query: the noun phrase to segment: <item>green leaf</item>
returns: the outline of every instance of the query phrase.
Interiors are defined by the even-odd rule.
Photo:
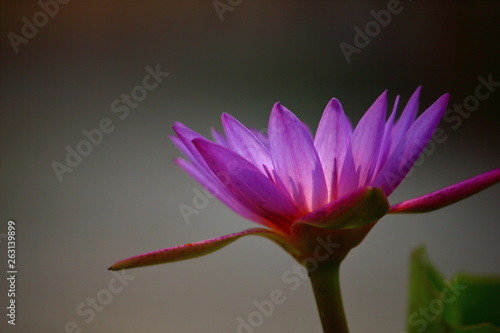
[[[448,281],[436,269],[428,259],[424,248],[420,247],[412,253],[410,269],[409,304],[408,321],[408,333],[487,333],[500,332],[500,276],[493,277],[460,273]]]

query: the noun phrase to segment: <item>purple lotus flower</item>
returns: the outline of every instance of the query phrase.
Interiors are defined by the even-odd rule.
[[[209,254],[245,235],[259,235],[273,240],[308,269],[320,315],[324,332],[348,333],[339,286],[339,266],[349,251],[359,244],[380,218],[389,213],[405,213],[424,212],[440,208],[469,196],[499,181],[500,168],[485,173],[435,192],[391,206],[386,199],[403,180],[430,139],[445,111],[449,98],[446,93],[417,118],[418,97],[420,92],[418,87],[396,121],[399,97],[387,119],[387,92],[383,93],[368,110],[354,129],[337,99],[332,99],[326,107],[315,135],[291,112],[279,103],[275,104],[271,113],[267,135],[246,127],[228,114],[221,115],[225,136],[213,129],[213,142],[179,123],[173,125],[177,136],[171,139],[188,159],[176,159],[177,164],[235,212],[265,227],[255,228],[205,241],[183,245],[128,258],[114,264],[109,268],[113,270],[177,261]]]
[[[499,181],[500,168],[432,193],[391,206],[386,199],[403,180],[430,139],[445,111],[449,98],[448,93],[442,96],[417,118],[418,101],[420,88],[409,99],[401,115],[396,119],[399,95],[387,119],[387,92],[383,93],[368,110],[354,129],[337,99],[332,99],[326,107],[315,135],[291,112],[279,103],[275,104],[271,113],[267,135],[253,129],[248,129],[229,114],[221,115],[225,136],[213,129],[213,142],[177,122],[173,127],[177,137],[170,138],[189,160],[177,158],[176,163],[219,199],[238,214],[263,226],[209,240],[161,250],[126,259],[114,264],[110,269],[121,269],[187,259],[212,252],[245,235],[259,235],[272,239],[301,262],[312,254],[317,244],[314,240],[321,235],[331,235],[337,241],[342,239],[331,260],[341,261],[350,249],[357,245],[376,222],[387,213],[422,212],[440,208],[469,196]]]

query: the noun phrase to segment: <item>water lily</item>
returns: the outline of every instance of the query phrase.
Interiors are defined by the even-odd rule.
[[[449,98],[448,94],[443,95],[417,118],[419,87],[409,100],[398,118],[397,113],[399,97],[395,101],[391,114],[387,117],[387,92],[383,93],[366,112],[354,129],[338,100],[333,98],[326,107],[315,134],[291,112],[278,102],[274,105],[270,117],[267,134],[246,127],[228,114],[222,114],[222,123],[225,135],[213,129],[213,141],[207,139],[180,123],[175,124],[173,142],[188,159],[176,159],[177,164],[235,212],[262,226],[208,240],[164,249],[125,259],[112,265],[110,269],[115,270],[183,260],[211,253],[244,236],[251,235],[263,236],[275,242],[308,269],[316,298],[324,332],[348,332],[341,299],[338,273],[340,264],[350,250],[359,244],[380,218],[389,213],[411,213],[429,211],[443,207],[473,194],[499,181],[500,168],[426,195],[390,206],[387,198],[403,180],[430,139],[446,109]]]

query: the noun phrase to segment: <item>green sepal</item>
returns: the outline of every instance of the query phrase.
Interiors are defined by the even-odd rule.
[[[390,206],[384,193],[381,188],[364,187],[364,188],[345,196],[339,198],[307,214],[295,221],[293,227],[299,224],[305,224],[316,227],[328,229],[350,229],[362,227],[378,220],[389,212]]]

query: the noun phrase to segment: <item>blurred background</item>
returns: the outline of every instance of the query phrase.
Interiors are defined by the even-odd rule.
[[[499,127],[500,84],[479,88],[482,79],[500,83],[500,66],[498,61],[500,1],[210,1],[69,1],[1,1],[1,122],[0,276],[7,276],[6,232],[9,219],[16,221],[17,243],[16,326],[6,324],[7,284],[4,277],[0,284],[1,332],[204,332],[208,333],[321,332],[310,283],[304,280],[294,292],[281,278],[294,264],[294,260],[271,242],[257,237],[245,238],[209,256],[173,264],[137,269],[116,276],[105,269],[119,259],[151,250],[207,239],[254,226],[212,198],[186,220],[179,211],[181,203],[193,207],[193,199],[200,186],[173,164],[172,159],[180,155],[168,138],[176,120],[207,136],[211,127],[220,128],[220,114],[226,111],[250,127],[266,128],[271,106],[278,100],[314,129],[327,102],[336,96],[354,123],[386,88],[392,102],[399,93],[404,104],[417,86],[422,85],[421,112],[446,91],[451,94],[450,107],[464,105],[461,113],[451,111],[440,125],[447,139],[429,148],[411,175],[389,199],[393,203],[429,192],[499,166]],[[409,251],[425,243],[431,258],[448,278],[459,271],[500,274],[499,249],[500,224],[496,208],[500,192],[498,185],[455,205],[424,215],[401,215],[385,217],[343,263],[342,288],[351,332],[405,332]],[[238,328],[256,309],[254,301],[268,300],[273,289],[282,290],[286,300],[256,327]],[[109,132],[94,137],[98,145],[79,144],[87,133],[101,126]],[[81,149],[87,156],[72,159],[74,168],[67,165],[68,149]],[[389,7],[394,13],[389,17],[379,13]],[[359,34],[369,28],[367,38]]]

